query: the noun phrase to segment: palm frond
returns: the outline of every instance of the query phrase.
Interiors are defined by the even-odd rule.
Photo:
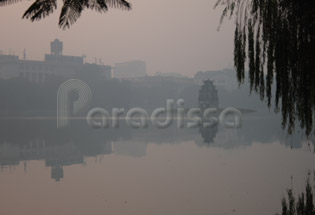
[[[131,5],[130,3],[124,0],[64,0],[64,4],[62,9],[61,12],[59,20],[59,25],[62,29],[68,28],[79,18],[83,9],[87,8],[95,10],[98,12],[107,12],[109,7],[122,9],[123,10],[130,10],[132,6]]]
[[[23,16],[23,18],[26,18],[32,20],[30,21],[39,20],[47,16],[53,12],[57,7],[57,1],[55,0],[37,0],[27,9]]]
[[[16,3],[22,1],[20,0],[0,0],[0,6],[4,6]]]
[[[130,10],[132,6],[131,5],[130,3],[125,1],[126,0],[89,0],[88,3],[87,8],[93,9],[99,12],[106,12],[108,9],[108,7],[117,8],[124,10]]]
[[[70,27],[81,15],[82,11],[86,8],[92,9],[98,12],[107,12],[109,7],[114,8],[125,10],[131,10],[132,7],[130,3],[125,0],[63,0],[63,7],[62,7],[59,19],[59,26],[64,29]],[[39,20],[50,14],[54,12],[57,7],[57,0],[36,0],[25,12],[22,17],[29,19],[32,21]],[[22,0],[0,0],[0,6],[3,6],[21,1]]]
[[[106,12],[108,9],[108,7],[104,0],[90,0],[87,2],[87,6],[86,7],[90,9],[95,10],[98,12]]]
[[[109,7],[122,9],[123,10],[130,10],[132,7],[132,5],[128,2],[124,0],[103,0]]]
[[[64,0],[64,5],[63,5],[59,19],[59,26],[64,29],[67,28],[69,28],[71,24],[73,24],[80,16],[82,11],[87,5],[87,1],[85,0]]]

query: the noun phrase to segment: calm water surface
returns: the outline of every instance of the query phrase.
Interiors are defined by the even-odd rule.
[[[285,194],[287,188],[293,188],[297,194],[304,189],[308,171],[314,171],[313,165],[315,161],[312,143],[299,136],[298,132],[292,136],[287,136],[281,129],[279,116],[269,113],[252,113],[244,116],[242,129],[225,129],[220,126],[204,131],[196,129],[178,129],[174,126],[167,129],[145,129],[139,130],[126,128],[97,130],[89,128],[85,123],[80,123],[67,130],[57,130],[55,120],[33,120],[27,119],[1,120],[0,155],[1,168],[0,179],[0,200],[1,204],[0,213],[5,215],[28,214],[45,214],[50,215],[67,214],[189,214],[274,214],[281,211],[281,199]]]

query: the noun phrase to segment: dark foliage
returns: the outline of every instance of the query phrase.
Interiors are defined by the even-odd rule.
[[[109,7],[114,8],[118,8],[124,10],[131,10],[131,4],[124,0],[63,0],[63,7],[62,7],[59,19],[59,26],[64,29],[70,27],[70,25],[74,23],[80,16],[83,10],[87,8],[94,10],[98,12],[107,12]],[[45,17],[54,12],[55,9],[57,9],[57,0],[36,0],[24,13],[23,17],[31,20],[32,21],[39,20]],[[0,0],[0,6],[3,6],[15,3],[20,1],[18,0]]]
[[[299,120],[302,128],[305,128],[306,135],[309,135],[313,127],[313,123],[315,100],[315,0],[218,0],[216,6],[220,4],[224,5],[221,21],[227,16],[232,17],[235,13],[236,19],[234,57],[234,63],[237,70],[237,76],[240,83],[244,82],[246,65],[249,72],[250,91],[254,90],[260,94],[261,99],[266,99],[268,105],[270,108],[272,96],[274,96],[276,110],[282,112],[282,124],[283,128],[287,127],[289,135],[293,131],[296,120]],[[275,79],[276,92],[275,95],[271,93],[272,84]]]
[[[314,194],[308,178],[307,183],[305,188],[305,192],[302,192],[300,195],[299,194],[297,200],[294,196],[292,189],[288,189],[287,192],[287,198],[283,198],[282,201],[282,215],[313,215],[315,214],[314,203]]]

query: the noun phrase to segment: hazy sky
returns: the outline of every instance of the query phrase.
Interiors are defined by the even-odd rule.
[[[21,20],[23,13],[34,1],[27,1],[4,7],[0,7],[0,18],[1,32],[0,49],[7,53],[15,54],[22,57],[23,49],[27,49],[27,59],[43,60],[45,53],[49,53],[49,42],[58,38],[64,42],[64,55],[78,55],[87,54],[87,62],[94,62],[94,57],[101,58],[104,63],[112,66],[116,63],[132,60],[143,60],[147,62],[147,73],[152,74],[159,72],[177,72],[192,76],[196,71],[227,68],[233,66],[233,40],[234,28],[233,21],[226,20],[219,31],[217,31],[222,8],[213,9],[216,0],[130,0],[133,6],[132,11],[123,11],[111,8],[108,13],[102,14],[86,10],[75,24],[69,30],[61,30],[58,26],[58,20],[62,2],[58,2],[58,7],[55,13],[40,21],[32,23],[28,20]]]

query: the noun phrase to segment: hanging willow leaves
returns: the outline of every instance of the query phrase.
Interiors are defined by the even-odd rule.
[[[266,99],[268,105],[270,108],[272,96],[274,96],[275,102],[275,109],[282,111],[282,126],[291,134],[295,126],[296,119],[300,122],[300,126],[305,130],[306,135],[309,135],[313,128],[313,122],[315,106],[315,0],[218,0],[215,6],[223,5],[224,9],[222,14],[221,21],[227,16],[232,17],[234,13],[236,17],[235,37],[234,42],[234,62],[237,72],[238,82],[243,83],[245,76],[245,71],[248,67],[248,77],[250,84],[250,91],[254,90],[259,93],[262,100]],[[272,87],[275,79],[275,95],[272,95]],[[247,50],[246,54],[243,50]]]

